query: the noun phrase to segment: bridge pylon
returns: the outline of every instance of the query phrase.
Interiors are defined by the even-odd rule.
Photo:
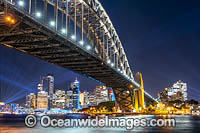
[[[133,99],[134,105],[136,112],[141,112],[144,108],[145,110],[144,97],[144,91],[143,80],[142,75],[139,71],[137,74],[136,72],[136,79],[135,77],[136,82],[140,84],[140,88],[134,88],[133,95]]]

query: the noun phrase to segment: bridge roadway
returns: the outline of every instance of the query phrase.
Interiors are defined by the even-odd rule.
[[[122,71],[118,71],[115,67],[111,67],[109,63],[105,62],[104,58],[100,58],[98,54],[95,53],[87,47],[82,47],[78,41],[74,40],[69,36],[64,35],[57,30],[51,27],[46,23],[36,18],[30,14],[26,11],[8,2],[7,4],[6,13],[5,10],[5,1],[1,0],[0,9],[0,44],[10,48],[15,49],[22,52],[38,58],[58,66],[69,69],[75,72],[92,79],[105,84],[108,87],[112,87],[118,103],[121,109],[125,112],[130,112],[133,108],[133,89],[141,86],[132,79],[126,77]],[[13,24],[8,24],[5,18],[8,14],[12,17],[14,17],[16,22]],[[155,100],[145,91],[145,98],[151,101]],[[133,87],[129,88],[131,84]]]

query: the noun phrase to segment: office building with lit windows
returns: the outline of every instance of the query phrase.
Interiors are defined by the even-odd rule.
[[[30,94],[26,96],[26,106],[29,108],[36,108],[36,95],[34,93],[30,93]]]
[[[40,91],[39,93],[38,91],[37,98],[37,109],[42,110],[47,110],[48,108],[48,93],[44,91]]]

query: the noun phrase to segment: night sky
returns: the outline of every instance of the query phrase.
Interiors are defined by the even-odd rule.
[[[111,19],[121,40],[132,70],[134,74],[139,71],[143,74],[144,84],[145,90],[157,98],[157,92],[162,90],[167,87],[169,87],[178,80],[182,80],[188,84],[188,91],[189,99],[195,99],[200,101],[200,52],[200,0],[117,0],[100,0]],[[53,73],[55,77],[55,88],[67,90],[70,82],[71,82],[75,79],[76,75],[80,81],[80,90],[82,91],[86,90],[90,91],[98,84],[93,81],[67,70],[40,60],[34,57],[29,56],[17,51],[0,46],[0,54],[1,58],[0,63],[0,76],[1,90],[0,101],[9,102],[13,102],[16,100],[23,99],[26,94],[28,93],[37,91],[37,84],[39,81],[41,76],[44,76],[49,73]]]

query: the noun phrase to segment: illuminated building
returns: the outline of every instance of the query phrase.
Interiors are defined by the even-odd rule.
[[[89,102],[89,92],[85,91],[84,92],[84,108],[86,108],[88,106]]]
[[[172,87],[168,89],[168,95],[170,100],[177,100],[186,101],[187,99],[187,84],[182,82],[180,79],[177,83],[174,83]]]
[[[79,109],[79,82],[76,78],[75,82],[71,83],[71,87],[73,94],[72,93],[73,104],[73,108],[77,109],[78,107]]]
[[[66,104],[67,108],[72,108],[73,106],[73,92],[71,88],[69,88],[68,92],[67,90],[66,99]]]
[[[66,96],[65,91],[61,90],[56,90],[55,95],[55,102],[56,108],[64,109],[65,108],[66,100]]]
[[[44,76],[42,80],[43,91],[48,92],[49,95],[52,96],[53,96],[54,90],[54,78],[52,74],[48,74],[45,78]]]
[[[178,100],[183,102],[187,100],[187,84],[182,82],[182,81],[179,80],[178,82],[174,83],[172,87],[166,88],[165,89],[165,90],[158,93],[158,98],[160,102],[166,103],[171,101],[175,101]]]
[[[48,93],[44,91],[40,91],[39,93],[38,91],[37,100],[37,109],[42,110],[47,110],[48,108]]]
[[[43,86],[40,82],[38,85],[38,91],[42,91],[43,90]]]
[[[109,101],[108,92],[107,88],[105,87],[107,86],[98,86],[89,94],[88,98],[89,104],[94,106],[100,104],[98,103]]]
[[[0,102],[0,112],[4,112],[5,110],[5,103],[4,102]]]
[[[88,106],[89,102],[89,92],[85,91],[81,93],[81,91],[79,95],[80,106],[86,108]]]
[[[34,93],[30,93],[30,94],[26,96],[26,106],[29,108],[36,108],[36,95]]]
[[[42,85],[43,89],[42,90],[46,92],[48,92],[49,98],[49,108],[52,108],[53,104],[53,100],[54,88],[54,76],[51,74],[46,75],[48,76],[43,77],[42,81]]]
[[[109,101],[108,96],[108,91],[106,87],[107,86],[97,86],[95,90],[95,93],[97,105],[102,102],[104,102]]]
[[[94,90],[91,94],[90,92],[88,99],[89,99],[89,104],[93,106],[97,105],[96,96]]]
[[[83,108],[84,104],[84,92],[80,92],[79,97],[80,106],[82,106]]]

